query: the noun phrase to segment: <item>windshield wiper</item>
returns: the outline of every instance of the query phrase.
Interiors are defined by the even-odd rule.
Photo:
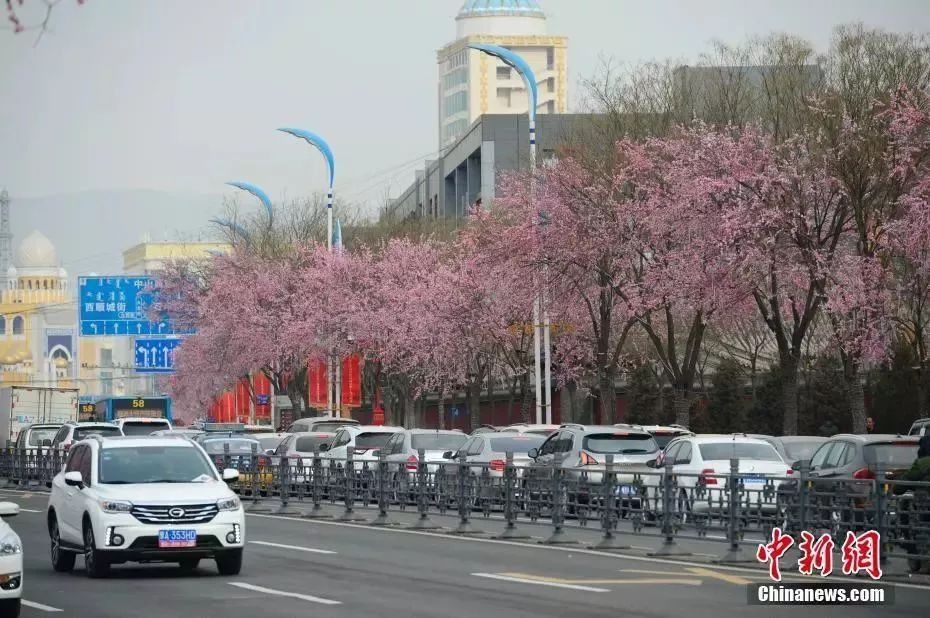
[[[158,479],[154,480],[149,480],[143,482],[145,483],[184,483],[193,482],[188,480],[166,479]]]

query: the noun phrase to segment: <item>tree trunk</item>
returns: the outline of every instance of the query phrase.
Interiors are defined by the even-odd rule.
[[[858,362],[854,359],[845,358],[843,363],[844,367],[844,378],[849,405],[852,424],[852,433],[857,434],[862,434],[866,433],[866,423],[865,394],[860,377],[859,366]]]
[[[925,379],[926,369],[925,364],[921,361],[917,371],[917,382],[916,389],[918,417],[927,417],[927,404],[928,400],[925,385]]]
[[[666,416],[665,411],[665,399],[664,378],[661,372],[656,377],[656,393],[654,413],[653,415],[652,422],[660,425],[665,423]]]
[[[798,435],[798,365],[796,360],[791,359],[781,363],[782,373],[782,384],[781,384],[783,412],[783,435],[788,436]]]
[[[482,387],[480,378],[469,387],[467,391],[470,427],[470,431],[473,431],[481,425],[481,395]]]
[[[602,367],[600,371],[599,388],[599,398],[601,409],[601,414],[600,423],[609,425],[615,423],[616,407],[616,386],[613,369]]]
[[[520,418],[520,422],[525,423],[530,423],[531,408],[533,403],[533,394],[530,387],[530,376],[529,372],[524,372],[521,382],[521,397]]]
[[[673,391],[673,404],[675,416],[675,423],[689,428],[690,422],[690,408],[691,402],[688,394],[688,390],[684,388],[676,386]]]
[[[438,402],[438,429],[443,430],[445,429],[445,400],[444,395],[440,395]]]
[[[509,394],[509,398],[507,408],[507,413],[506,418],[508,423],[514,422],[513,418],[514,418],[513,412],[517,389],[519,384],[519,377],[515,376],[512,383]]]
[[[577,383],[573,380],[569,380],[562,392],[563,397],[560,397],[561,410],[560,410],[561,423],[569,423],[578,422],[580,417],[577,404],[578,394]]]
[[[419,428],[425,428],[425,408],[426,404],[425,400],[421,396],[414,404],[414,427]]]

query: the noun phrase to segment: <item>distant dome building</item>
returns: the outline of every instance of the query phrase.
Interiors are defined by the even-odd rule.
[[[68,286],[67,272],[61,266],[57,251],[53,243],[41,232],[34,230],[20,244],[15,253],[15,265],[9,267],[7,272],[8,289],[31,290],[65,290]]]
[[[565,113],[567,109],[567,38],[548,34],[546,15],[536,0],[467,0],[456,17],[456,40],[438,51],[439,91],[440,150],[444,150],[456,142],[477,118],[485,114],[526,114],[528,106],[526,88],[521,78],[509,67],[485,54],[468,48],[471,43],[493,44],[509,48],[524,57],[533,69],[539,85],[539,99],[537,113]]]

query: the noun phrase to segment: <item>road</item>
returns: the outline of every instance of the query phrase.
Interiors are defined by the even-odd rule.
[[[246,535],[249,543],[242,575],[235,577],[219,577],[212,563],[204,562],[193,575],[183,575],[174,566],[119,566],[106,581],[85,578],[80,560],[73,574],[56,574],[50,569],[44,514],[46,496],[0,490],[0,499],[18,502],[24,511],[10,522],[23,539],[25,558],[24,616],[153,617],[200,615],[283,617],[303,616],[505,616],[509,618],[571,615],[712,618],[720,616],[781,616],[786,608],[765,608],[747,605],[746,583],[762,580],[758,570],[722,568],[636,556],[620,557],[577,548],[506,543],[485,538],[464,538],[420,532],[262,515],[248,515]],[[894,607],[790,607],[793,618],[835,616],[924,616],[930,599],[930,590],[899,585]]]

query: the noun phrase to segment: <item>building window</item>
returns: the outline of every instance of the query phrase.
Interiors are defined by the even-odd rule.
[[[14,316],[12,323],[12,334],[15,336],[20,336],[24,334],[25,326],[25,319],[21,316]]]
[[[444,116],[448,117],[468,110],[468,93],[465,91],[459,91],[444,98]]]
[[[546,49],[547,53],[547,70],[554,70],[554,48],[550,47]]]
[[[496,70],[496,75],[498,80],[509,80],[511,77],[511,68],[508,66],[501,67],[499,66]]]
[[[555,113],[555,101],[550,100],[546,104],[546,113],[553,114]]]
[[[443,91],[449,90],[467,83],[467,71],[460,68],[445,74],[442,78]]]
[[[0,335],[6,335],[7,329],[7,322],[5,316],[0,316]]]
[[[555,78],[551,77],[547,80],[547,89],[549,93],[554,93],[555,91]]]
[[[512,90],[509,88],[497,88],[497,100],[499,105],[509,108],[512,104],[511,95]]]

